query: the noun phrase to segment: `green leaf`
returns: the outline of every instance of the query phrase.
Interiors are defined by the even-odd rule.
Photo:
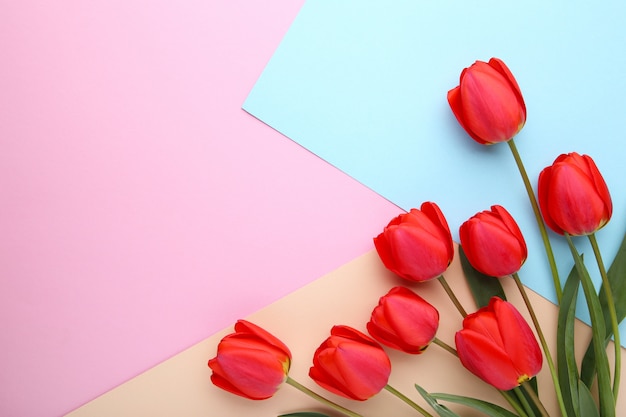
[[[586,417],[599,417],[597,406],[594,401],[593,397],[590,391],[585,384],[579,381],[579,393],[580,415]]]
[[[614,300],[618,323],[622,321],[626,316],[626,233],[624,238],[616,255],[607,273]],[[606,313],[606,322],[607,336],[612,335],[612,329],[608,315],[606,295],[601,287],[599,297],[601,306]]]
[[[455,395],[442,393],[434,393],[430,395],[435,399],[452,402],[470,407],[482,412],[488,416],[493,417],[517,417],[517,415],[506,409],[498,405],[474,398]]]
[[[570,249],[575,262],[577,271],[580,277],[587,305],[589,310],[592,326],[592,340],[596,362],[600,414],[604,417],[615,417],[615,404],[611,385],[609,363],[605,348],[605,324],[599,299],[592,281],[581,257],[578,253],[569,235],[567,238]]]
[[[461,246],[459,244],[459,256],[466,280],[472,293],[477,306],[480,308],[488,305],[490,300],[493,296],[497,296],[506,301],[506,295],[498,278],[486,275],[476,270],[469,262]]]
[[[297,413],[284,414],[277,417],[331,417],[329,415],[313,412],[295,412]]]
[[[618,322],[621,322],[626,316],[626,234],[607,273],[609,282],[612,290]],[[581,378],[588,387],[592,384],[596,369],[595,357],[592,343],[590,343],[583,358],[581,369]],[[604,314],[606,338],[605,345],[607,345],[613,333],[608,311],[606,295],[602,286],[599,292],[600,304]]]
[[[558,314],[557,337],[557,363],[559,383],[567,414],[573,417],[580,417],[579,391],[578,393],[579,378],[574,349],[575,344],[574,335],[574,330],[576,303],[580,282],[580,278],[575,266],[570,273],[564,287],[560,306]]]
[[[435,398],[424,390],[423,388],[416,384],[415,383],[415,387],[420,394],[437,413],[441,417],[461,417],[446,407],[446,406],[439,404]]]

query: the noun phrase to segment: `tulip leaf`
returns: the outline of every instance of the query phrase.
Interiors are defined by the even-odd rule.
[[[580,415],[586,417],[599,417],[597,406],[590,391],[586,385],[581,381],[579,381],[579,401]]]
[[[315,412],[298,412],[294,413],[286,414],[278,416],[279,417],[331,417],[327,415]]]
[[[571,237],[567,236],[567,240],[581,281],[586,302],[589,311],[592,327],[592,340],[596,365],[600,414],[604,417],[615,417],[615,403],[611,385],[609,362],[605,348],[606,338],[604,317],[603,316],[598,295],[583,261],[572,241]]]
[[[461,417],[455,413],[445,406],[438,403],[436,399],[432,395],[427,392],[421,387],[415,383],[415,387],[420,394],[426,401],[437,413],[441,417]]]
[[[564,287],[560,306],[558,314],[557,337],[557,363],[559,383],[565,407],[568,415],[572,417],[580,417],[579,388],[579,378],[574,348],[575,344],[574,335],[574,329],[576,305],[576,301],[580,285],[580,278],[575,266],[570,273]]]
[[[459,244],[459,256],[465,277],[476,303],[479,308],[487,306],[490,300],[493,296],[497,296],[502,299],[506,300],[505,292],[498,278],[486,275],[478,271],[471,265],[464,252],[461,246]]]
[[[517,415],[506,409],[498,405],[474,398],[442,393],[434,393],[430,395],[435,399],[452,402],[473,408],[491,417],[517,417]]]
[[[612,290],[618,322],[621,322],[626,316],[626,234],[607,273],[609,282]],[[584,356],[581,368],[581,380],[590,388],[596,371],[596,362],[592,343],[590,343]],[[599,292],[599,296],[601,307],[604,313],[606,337],[605,344],[605,348],[608,343],[613,333],[608,311],[606,295],[602,286]]]

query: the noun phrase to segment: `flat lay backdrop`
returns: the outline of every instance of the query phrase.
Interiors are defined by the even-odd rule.
[[[372,248],[371,237],[400,209],[242,111],[240,107],[303,3],[295,0],[245,1],[50,1],[0,1],[0,335],[0,416],[59,416],[73,409]]]
[[[417,9],[406,2],[263,1],[65,1],[53,2],[0,0],[0,367],[0,416],[62,416],[176,355],[371,250],[372,239],[393,216],[430,198],[439,202],[439,195],[428,193],[432,176],[415,171],[422,182],[399,181],[403,174],[384,168],[397,154],[373,161],[368,155],[383,145],[436,133],[443,138],[462,138],[442,100],[463,67],[496,54],[508,61],[523,87],[529,86],[529,113],[538,123],[525,129],[520,141],[526,155],[537,155],[536,146],[562,132],[549,152],[575,150],[556,145],[593,137],[580,152],[600,151],[610,144],[618,150],[599,154],[597,160],[616,196],[616,229],[624,230],[624,195],[615,193],[623,184],[621,125],[626,58],[610,45],[624,45],[624,8],[614,1],[596,9],[551,6],[516,18],[517,37],[528,16],[544,17],[521,53],[512,40],[495,46],[444,55],[442,47],[468,32],[459,22],[445,20],[446,12],[460,20],[450,4]],[[453,151],[449,159],[432,160],[442,184],[467,170]],[[498,201],[464,201],[468,216]],[[467,139],[462,145],[481,165],[487,156]],[[417,140],[420,167],[428,153],[442,151]],[[461,215],[443,193],[443,207],[452,213],[451,228]],[[393,190],[421,190],[405,200],[384,188],[390,183]],[[584,76],[582,96],[563,97]],[[552,153],[541,153],[532,167],[552,162]],[[411,82],[413,75],[442,91],[420,91],[424,83]],[[425,109],[435,112],[434,126],[423,122]],[[564,37],[577,35],[586,42],[562,43]],[[556,82],[556,98],[541,94]],[[582,48],[586,55],[574,62],[566,61]],[[495,17],[510,10],[503,6],[491,10]],[[571,17],[585,18],[574,31]],[[428,81],[442,67],[449,72]],[[526,59],[531,51],[537,51],[531,66]],[[607,234],[611,252],[616,237]],[[366,167],[379,183],[368,180]]]

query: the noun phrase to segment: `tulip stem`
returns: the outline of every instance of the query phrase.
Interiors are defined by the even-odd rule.
[[[455,306],[464,318],[468,315],[466,311],[462,306],[460,302],[449,285],[448,284],[444,276],[440,275],[437,279],[443,287],[445,291]]]
[[[385,389],[403,401],[414,409],[421,413],[425,417],[433,417],[428,411],[423,408],[406,396],[388,384],[385,387]]]
[[[529,416],[526,411],[524,407],[520,404],[524,402],[528,405],[527,401],[525,399],[520,399],[518,392],[514,388],[513,392],[517,393],[518,400],[514,399],[509,391],[502,390],[498,390],[506,401],[508,402],[517,413],[519,417],[534,417],[532,414]]]
[[[544,335],[534,310],[523,285],[517,273],[513,273],[512,276],[519,291],[529,312],[538,336],[547,361],[554,386],[561,413],[563,416],[567,416],[567,414],[556,369]]]
[[[533,388],[528,381],[524,381],[521,385],[524,390],[528,396],[533,402],[537,407],[542,417],[549,417],[549,414]]]
[[[532,417],[536,417],[536,415],[533,409],[528,401],[527,397],[525,397],[519,388],[520,387],[515,387],[512,391],[514,392],[516,397],[521,405],[527,416]]]
[[[457,357],[458,357],[458,353],[457,352],[453,347],[439,339],[435,337],[433,340],[433,343],[450,353]]]
[[[615,359],[614,363],[615,369],[614,373],[613,390],[614,399],[616,400],[619,392],[621,364],[621,347],[620,334],[614,300],[609,280],[594,232],[588,236],[590,242],[601,274],[604,291],[606,297],[611,323],[612,330],[614,337]]]
[[[540,211],[535,195],[523,163],[513,139],[508,141],[509,147],[515,160],[529,198],[542,238],[546,253],[549,262],[552,275],[558,303],[560,305],[562,294],[562,288],[554,255],[548,235],[546,227],[542,217]]]
[[[352,417],[363,417],[363,416],[329,400],[306,387],[299,383],[287,375],[286,383],[294,387],[304,393],[326,405],[347,416]]]

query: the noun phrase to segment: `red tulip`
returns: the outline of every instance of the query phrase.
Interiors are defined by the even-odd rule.
[[[372,339],[360,332],[347,326],[334,326],[331,331],[331,336],[322,343],[314,354],[313,365],[310,369],[309,376],[318,384],[325,389],[338,395],[351,399],[363,401],[378,393],[386,386],[391,370],[391,363],[385,351]]]
[[[586,155],[580,155],[576,152],[559,155],[551,166],[545,168],[540,174],[538,184],[538,199],[542,214],[547,225],[557,233],[562,235],[566,232],[571,235],[588,235],[600,229],[610,220],[612,213],[612,203],[608,188],[593,159]]]
[[[423,352],[435,337],[439,323],[439,314],[436,308],[412,291],[404,287],[394,287],[384,296],[380,298],[378,306],[373,311],[367,326],[368,331],[373,338],[384,345],[412,354],[419,354]]]
[[[247,321],[239,320],[235,325],[235,332],[224,337],[219,344],[217,350],[217,356],[209,361],[208,365],[212,371],[211,380],[216,386],[234,394],[254,400],[259,400],[271,397],[285,380],[289,370],[291,361],[291,354],[286,345],[265,330]]]
[[[496,277],[509,275],[518,271],[527,258],[527,247],[523,236],[519,227],[513,218],[505,208],[495,204],[490,210],[478,213],[462,224],[459,231],[461,245],[468,260],[473,267],[484,274]]]
[[[413,209],[394,218],[374,240],[375,247],[383,263],[389,270],[406,279],[419,282],[432,279],[439,276],[446,270],[453,258],[454,249],[451,234],[445,218],[437,205],[431,202],[424,202],[419,210]]]
[[[542,355],[538,344],[532,331],[527,323],[511,303],[505,301],[493,296],[488,306],[480,309],[476,312],[467,316],[463,321],[463,329],[457,332],[455,336],[456,347],[460,360],[465,368],[489,384],[501,390],[509,390],[530,379],[540,371],[542,364]]]
[[[470,136],[480,144],[491,144],[509,141],[523,128],[526,120],[526,108],[521,91],[514,77],[506,65],[500,59],[492,58],[487,62],[478,61],[462,71],[459,85],[448,92],[448,101],[451,108],[458,121]]]

